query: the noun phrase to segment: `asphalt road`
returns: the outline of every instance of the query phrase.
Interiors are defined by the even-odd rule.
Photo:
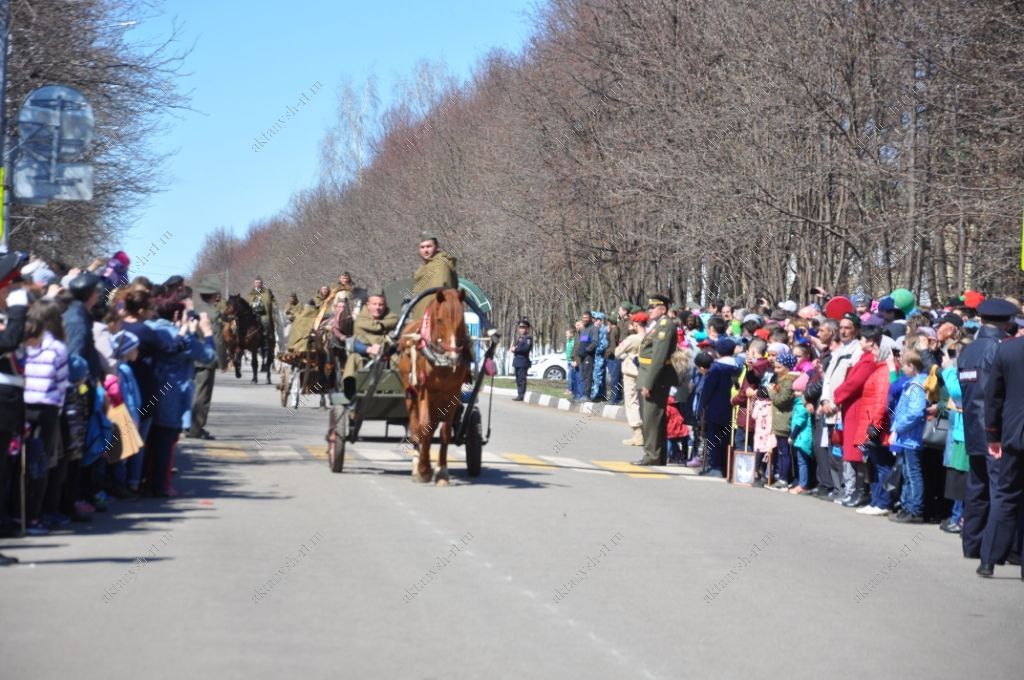
[[[451,488],[414,484],[394,427],[387,442],[380,422],[363,428],[369,440],[350,447],[344,474],[331,474],[322,455],[326,416],[313,401],[294,414],[280,407],[276,391],[220,374],[209,429],[219,438],[209,446],[184,445],[177,454],[179,498],[120,503],[89,528],[32,539],[0,540],[0,551],[20,557],[22,565],[0,569],[0,676],[6,679],[91,678],[641,678],[1020,678],[1024,623],[1024,586],[1015,567],[998,568],[995,580],[976,578],[974,562],[961,558],[958,541],[932,526],[901,526],[812,499],[738,487],[669,471],[652,474],[627,466],[639,449],[623,447],[624,424],[495,398],[493,432],[480,478],[469,481],[456,461]]]

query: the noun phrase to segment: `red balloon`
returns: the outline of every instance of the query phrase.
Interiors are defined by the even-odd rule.
[[[825,304],[824,311],[826,317],[831,319],[838,320],[842,318],[845,314],[854,312],[855,308],[852,302],[848,297],[838,296],[831,299]]]

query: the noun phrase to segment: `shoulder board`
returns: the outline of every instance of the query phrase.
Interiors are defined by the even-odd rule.
[[[668,319],[664,317],[659,321],[659,325],[663,326],[668,324]]]

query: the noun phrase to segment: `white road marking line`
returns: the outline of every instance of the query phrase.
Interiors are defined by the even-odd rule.
[[[591,464],[584,461],[568,457],[550,456],[538,456],[542,459],[554,463],[561,468],[571,468],[581,472],[604,475],[615,475],[610,471],[601,469]]]

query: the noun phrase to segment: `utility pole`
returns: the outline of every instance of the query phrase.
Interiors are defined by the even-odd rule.
[[[7,55],[9,44],[8,34],[9,8],[9,0],[0,0],[0,205],[0,248],[0,252],[7,252],[9,248],[9,210],[10,192],[8,188],[8,172],[6,135],[7,131],[6,106],[6,83]]]

